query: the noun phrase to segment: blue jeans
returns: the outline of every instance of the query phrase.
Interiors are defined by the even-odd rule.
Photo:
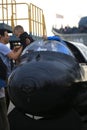
[[[0,88],[5,87],[6,87],[6,81],[2,79],[0,79]]]

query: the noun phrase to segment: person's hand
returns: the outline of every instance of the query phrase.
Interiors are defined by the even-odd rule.
[[[47,36],[45,35],[44,34],[42,38],[45,40],[47,40]]]
[[[30,39],[28,38],[26,38],[26,44],[29,45],[30,43]]]
[[[17,52],[22,46],[18,45],[20,46],[14,46],[13,51]]]

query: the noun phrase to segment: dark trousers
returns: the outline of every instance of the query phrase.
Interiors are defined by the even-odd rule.
[[[8,117],[7,116],[7,112],[6,101],[5,96],[4,98],[0,98],[0,130],[10,130],[9,125]]]
[[[5,87],[5,92],[6,102],[7,110],[8,110],[10,102],[9,94],[8,91],[8,87]]]

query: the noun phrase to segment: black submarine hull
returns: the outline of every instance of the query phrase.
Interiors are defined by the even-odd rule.
[[[81,79],[81,73],[80,67],[78,63],[74,57],[65,54],[59,53],[46,51],[44,52],[31,52],[29,56],[29,54],[24,55],[22,59],[21,58],[21,62],[18,67],[14,69],[9,78],[8,84],[9,86],[9,92],[10,98],[13,103],[17,108],[25,113],[26,113],[39,116],[48,117],[54,116],[58,114],[58,116],[65,112],[66,112],[66,110],[71,108],[73,104],[73,101],[76,95],[79,88],[80,87],[74,86],[77,81]]]

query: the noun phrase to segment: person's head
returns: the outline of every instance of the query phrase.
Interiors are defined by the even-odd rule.
[[[21,34],[24,33],[24,28],[20,25],[16,25],[18,26],[15,26],[13,30],[13,34],[17,36],[18,37],[20,37]]]
[[[0,29],[0,42],[6,44],[9,42],[9,38],[10,38],[8,34],[8,31],[4,29]]]

